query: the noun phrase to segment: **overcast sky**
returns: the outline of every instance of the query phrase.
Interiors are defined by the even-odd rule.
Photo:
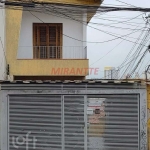
[[[118,12],[111,12],[103,14],[99,14],[94,17],[91,21],[92,23],[94,22],[102,24],[100,25],[94,25],[89,23],[89,26],[91,26],[107,32],[113,34],[117,34],[114,36],[112,36],[97,30],[93,29],[90,27],[88,27],[87,41],[98,42],[100,42],[110,40],[116,38],[115,36],[119,36],[128,34],[132,32],[136,32],[128,36],[131,36],[129,37],[125,37],[123,38],[134,42],[135,42],[141,33],[141,29],[137,32],[134,31],[136,30],[128,30],[130,29],[142,28],[145,26],[145,21],[143,20],[143,16],[146,16],[141,12],[120,11]],[[123,61],[131,49],[134,44],[134,43],[120,39],[118,39],[113,41],[105,43],[100,43],[94,44],[88,43],[88,53],[89,63],[91,68],[99,68],[99,71],[98,75],[94,75],[94,73],[88,77],[91,78],[102,78],[104,75],[104,67],[107,66],[118,67]],[[139,7],[145,7],[150,8],[150,0],[120,0],[123,2]],[[117,0],[104,0],[103,5],[110,5],[108,6],[115,5],[128,5],[115,1]],[[146,65],[150,59],[150,54],[147,54],[146,58],[145,58],[140,70],[138,70],[140,76],[144,70]],[[127,30],[128,29],[122,29],[114,28],[106,26],[104,25],[109,25],[117,27],[128,28],[130,28]],[[131,20],[130,19],[134,18],[141,14],[143,14],[142,15],[135,19]],[[117,23],[117,21],[120,22],[124,22],[122,23]],[[114,20],[112,21],[107,21],[109,20]]]

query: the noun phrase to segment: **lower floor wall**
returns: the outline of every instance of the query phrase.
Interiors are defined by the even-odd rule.
[[[32,84],[17,84],[13,82],[12,84],[8,84],[2,85],[2,89],[0,92],[0,99],[2,103],[2,115],[3,117],[1,130],[2,140],[1,150],[15,150],[14,146],[17,146],[19,149],[26,150],[26,143],[17,144],[20,142],[14,144],[14,140],[21,136],[25,138],[32,139],[32,144],[31,141],[28,148],[33,148],[33,139],[35,139],[36,144],[35,146],[37,150],[42,148],[47,149],[51,148],[61,150],[61,149],[70,150],[70,149],[77,150],[96,150],[102,148],[99,150],[147,150],[147,129],[146,88],[140,89],[140,87],[136,85],[129,85],[111,84],[98,83],[92,84],[91,82],[79,84],[70,82],[71,83],[44,84]]]

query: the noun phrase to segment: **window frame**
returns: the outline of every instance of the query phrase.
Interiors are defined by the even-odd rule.
[[[33,38],[32,36],[33,42],[33,59],[56,59],[62,59],[62,53],[63,37],[63,23],[33,23]],[[48,40],[49,38],[49,29],[47,29],[51,26],[57,26],[56,29],[57,30],[59,26],[60,28],[60,40],[59,44],[60,43],[58,46],[57,42],[58,44],[58,32],[56,32],[56,44],[60,51],[60,58],[58,58],[57,51],[56,49],[56,58],[40,58],[41,56],[39,51],[39,55],[38,58],[37,57],[38,54],[36,50],[35,51],[35,47],[39,47],[38,46],[40,47],[40,42],[39,40],[40,36],[39,34],[40,30],[35,28],[37,27],[39,28],[41,26],[47,26],[46,37],[47,35],[46,43],[47,43],[46,45],[50,47],[52,46],[49,46],[50,44]],[[36,33],[38,37],[36,41]],[[47,55],[48,57],[48,54]]]

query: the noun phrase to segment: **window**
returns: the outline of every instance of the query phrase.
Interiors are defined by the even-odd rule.
[[[62,57],[62,24],[56,24],[40,23],[34,23],[33,26],[33,40],[34,46],[33,51],[33,55],[35,59],[61,59]]]

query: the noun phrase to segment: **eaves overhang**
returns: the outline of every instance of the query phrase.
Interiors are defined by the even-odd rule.
[[[81,8],[85,10],[86,8],[87,18],[87,23],[90,22],[91,18],[96,14],[97,10],[103,1],[104,0],[90,0],[86,1],[80,0],[71,0],[73,1],[67,0],[62,1],[50,0],[22,0],[23,1],[17,0],[3,0],[0,2],[5,3],[7,9],[8,6],[9,8],[14,7],[18,7],[18,8],[14,8],[16,9],[20,9],[19,8],[20,7],[26,8],[28,11],[31,7],[32,10],[32,8],[36,8],[36,5],[43,5],[41,6],[48,5],[53,5],[67,7],[76,7],[80,9]],[[93,7],[91,12],[90,10],[91,8],[92,7],[94,6],[94,10]],[[31,9],[30,11],[32,11]]]

